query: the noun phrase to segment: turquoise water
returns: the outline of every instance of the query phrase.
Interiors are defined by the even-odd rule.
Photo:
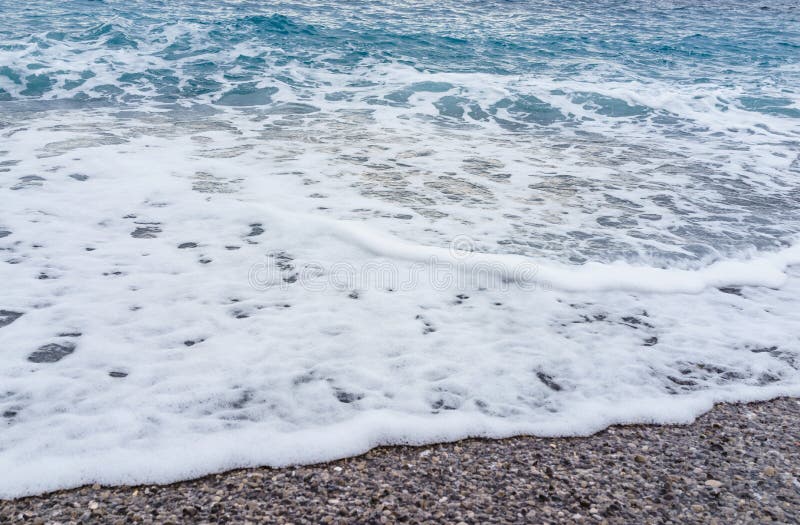
[[[679,84],[741,88],[741,95],[718,103],[772,115],[800,116],[792,101],[800,81],[797,65],[800,52],[800,10],[795,2],[654,2],[602,1],[418,2],[411,5],[394,2],[151,2],[80,1],[65,3],[42,1],[18,2],[2,0],[0,30],[3,87],[0,101],[69,101],[77,106],[98,104],[266,104],[271,90],[259,90],[251,84],[267,79],[275,85],[301,93],[319,87],[320,80],[288,77],[281,69],[293,64],[314,70],[347,73],[384,64],[400,63],[430,72],[481,72],[494,75],[532,75],[565,80],[589,76],[598,82],[664,80]],[[558,111],[534,100],[512,98],[503,102],[523,123],[546,124],[560,118]],[[588,94],[576,97],[577,103],[596,103],[602,116],[647,117],[648,108]],[[469,114],[478,119],[496,117],[497,107],[448,99],[441,104],[441,115],[456,118]],[[367,102],[403,104],[404,92]],[[438,89],[434,84],[415,89]]]
[[[505,167],[492,176],[510,177],[510,163],[533,178],[523,191],[576,192],[576,180],[604,198],[582,197],[548,214],[564,215],[570,227],[561,228],[500,197],[508,223],[503,231],[484,232],[491,238],[480,248],[543,256],[575,262],[623,260],[685,265],[787,244],[800,229],[797,219],[800,128],[800,13],[795,2],[534,2],[206,2],[3,2],[0,30],[0,116],[13,119],[49,111],[96,111],[119,118],[117,130],[147,114],[182,120],[225,114],[233,126],[246,114],[274,120],[280,134],[290,129],[289,119],[313,135],[358,115],[370,124],[370,144],[393,143],[386,130],[402,121],[411,136],[427,133],[441,154],[454,143],[442,134],[461,133],[475,141],[474,149],[506,141],[507,150],[519,150],[519,143],[536,144],[547,152],[535,159],[516,159],[507,151],[477,162]],[[449,199],[362,187],[360,193],[370,193],[430,216],[455,215],[441,208]],[[326,160],[346,171],[364,154]],[[618,192],[597,180],[597,173],[613,174]],[[541,160],[554,159],[571,169],[548,169]],[[597,168],[590,177],[574,167],[591,165]],[[440,242],[458,232],[442,227]],[[629,204],[632,193],[649,204]],[[506,197],[531,199],[508,190]]]

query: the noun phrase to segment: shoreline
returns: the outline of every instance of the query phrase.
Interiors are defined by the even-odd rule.
[[[0,502],[0,522],[75,523],[172,523],[272,521],[279,523],[410,522],[576,522],[611,523],[652,521],[690,523],[798,522],[800,513],[800,400],[791,397],[747,404],[719,404],[689,425],[641,425],[613,426],[589,437],[542,438],[526,436],[495,440],[478,438],[427,446],[392,446],[375,448],[360,456],[314,465],[280,468],[261,467],[236,470],[166,485],[104,487],[93,485]]]

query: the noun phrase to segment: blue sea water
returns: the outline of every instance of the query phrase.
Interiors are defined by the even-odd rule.
[[[268,115],[317,115],[334,118],[343,111],[362,111],[372,121],[405,119],[444,129],[470,128],[475,138],[501,132],[545,146],[575,151],[580,143],[620,139],[619,149],[593,151],[594,161],[611,171],[626,163],[633,177],[621,183],[641,187],[654,183],[653,172],[668,170],[690,177],[693,191],[683,197],[687,207],[676,205],[667,180],[664,192],[652,191],[648,197],[660,210],[642,210],[643,218],[619,217],[620,195],[609,197],[611,213],[588,213],[593,226],[639,230],[626,239],[581,229],[594,243],[554,229],[538,240],[530,238],[530,225],[515,223],[489,244],[504,243],[519,252],[565,257],[579,263],[588,260],[700,260],[783,244],[799,229],[791,218],[797,214],[798,135],[800,70],[800,15],[795,2],[522,2],[128,2],[96,1],[19,3],[3,0],[0,24],[0,98],[3,115],[50,110],[171,113],[180,119],[238,107]],[[753,143],[754,152],[770,159],[758,166],[736,155],[743,143]],[[773,188],[749,181],[753,174],[770,178],[793,174]],[[646,157],[666,159],[660,166],[634,166]],[[654,217],[678,218],[655,233]],[[723,207],[735,217],[735,227],[715,213]],[[653,143],[664,145],[661,154],[648,150]],[[781,163],[780,174],[769,171],[775,161]],[[757,197],[742,198],[757,185]],[[376,131],[373,142],[387,140]]]
[[[305,463],[356,454],[380,444],[433,442],[475,436],[588,434],[615,423],[686,423],[716,403],[800,395],[800,5],[794,1],[273,1],[0,1],[0,473],[0,498],[90,483],[166,482],[240,466]]]
[[[430,72],[479,72],[495,75],[534,75],[563,80],[594,74],[597,81],[637,81],[660,80],[689,85],[695,84],[742,88],[740,97],[720,102],[752,111],[798,117],[797,108],[791,108],[793,90],[798,84],[798,5],[791,1],[636,2],[607,0],[587,2],[508,1],[380,2],[151,2],[79,1],[64,3],[45,1],[18,2],[5,0],[0,5],[4,87],[2,95],[4,101],[69,100],[79,107],[101,102],[123,105],[152,101],[160,104],[213,102],[226,104],[225,95],[239,95],[238,104],[266,102],[250,84],[265,79],[301,92],[315,86],[281,77],[279,69],[289,64],[344,74],[365,67],[399,63]],[[601,114],[624,117],[640,114],[645,110],[617,101],[588,97],[602,107]],[[510,99],[535,122],[552,120],[546,107]],[[476,115],[493,115],[476,100]],[[402,93],[388,101],[402,102]],[[101,76],[102,83],[86,81]]]

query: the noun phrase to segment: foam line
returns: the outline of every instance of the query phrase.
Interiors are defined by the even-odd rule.
[[[157,451],[131,447],[122,454],[118,451],[99,453],[90,458],[64,457],[44,460],[35,458],[23,465],[0,460],[0,466],[7,475],[0,479],[0,498],[17,498],[90,483],[108,485],[170,483],[223,471],[267,465],[275,467],[320,463],[360,455],[375,447],[399,444],[419,446],[470,438],[500,439],[523,435],[534,435],[542,437],[590,436],[612,425],[647,424],[689,424],[720,402],[761,401],[800,393],[800,387],[793,385],[762,390],[750,389],[746,396],[725,394],[700,399],[686,398],[674,400],[669,409],[655,416],[644,399],[637,407],[628,404],[561,418],[543,425],[512,423],[474,415],[468,416],[458,413],[441,414],[436,420],[383,410],[357,416],[349,422],[330,425],[325,431],[325,439],[320,439],[319,429],[314,428],[283,434],[261,427],[234,430],[229,434],[196,436],[190,448],[175,440],[169,440]]]
[[[573,267],[555,264],[544,264],[520,255],[471,252],[459,252],[445,248],[412,244],[386,233],[378,232],[364,224],[351,221],[340,221],[303,215],[302,221],[313,222],[334,231],[339,238],[377,255],[410,261],[448,263],[462,271],[484,270],[491,269],[506,279],[517,281],[532,281],[565,291],[626,291],[668,293],[698,293],[708,288],[732,285],[780,288],[786,281],[785,269],[789,266],[800,263],[800,245],[796,244],[779,251],[761,254],[748,260],[728,260],[715,262],[703,268],[694,270],[661,268],[633,265],[625,262],[603,263],[592,262]],[[291,214],[280,212],[283,217]]]

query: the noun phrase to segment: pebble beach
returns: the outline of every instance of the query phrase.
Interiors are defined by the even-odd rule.
[[[589,437],[561,438],[520,437],[501,440],[474,439],[423,447],[394,446],[375,449],[362,456],[319,465],[239,470],[164,486],[106,487],[95,485],[0,503],[0,523],[367,523],[796,523],[800,517],[800,450],[800,401],[786,398],[766,402],[718,406],[689,426],[616,426]]]

